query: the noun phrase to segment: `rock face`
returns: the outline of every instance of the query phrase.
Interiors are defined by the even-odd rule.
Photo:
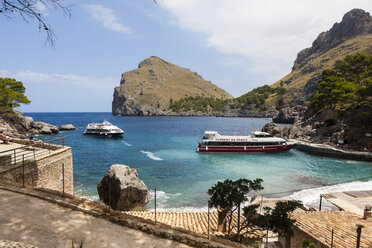
[[[138,177],[136,170],[125,165],[117,164],[113,164],[102,180],[98,185],[97,188],[100,200],[111,207],[116,210],[126,211],[133,210],[137,208],[145,208],[150,199],[150,195],[146,185]]]
[[[14,137],[23,138],[27,135],[31,136],[38,134],[55,134],[59,132],[58,127],[47,123],[37,121],[35,122],[32,117],[25,116],[20,112],[15,112],[15,115],[10,117],[0,117],[0,128],[7,136]]]
[[[277,123],[290,124],[294,124],[296,120],[301,116],[304,111],[303,107],[299,106],[296,106],[296,108],[292,108],[288,107],[280,109],[278,113],[278,114],[273,117],[273,122]]]
[[[230,94],[219,88],[211,82],[205,80],[198,74],[189,70],[173,64],[154,56],[152,56],[139,64],[137,69],[122,74],[120,86],[115,88],[113,97],[112,110],[112,115],[144,115],[148,116],[155,115],[173,115],[169,110],[170,100],[178,100],[187,96],[201,96],[228,99],[233,98]]]
[[[302,67],[319,55],[339,45],[345,41],[360,35],[372,34],[372,18],[368,13],[361,9],[353,9],[344,15],[343,20],[339,23],[335,23],[331,29],[326,32],[322,32],[313,43],[311,47],[303,50],[299,52],[293,66],[292,70],[298,69]]]
[[[75,130],[76,128],[71,124],[67,124],[65,125],[61,125],[59,128],[60,131],[64,131]]]
[[[340,23],[335,23],[331,29],[320,34],[310,47],[299,52],[292,68],[292,72],[272,85],[272,87],[277,87],[282,83],[286,89],[286,93],[284,97],[287,101],[286,106],[293,105],[302,105],[307,101],[311,100],[318,86],[321,73],[326,69],[333,69],[338,60],[342,60],[348,55],[352,55],[358,53],[363,53],[372,54],[372,18],[369,13],[359,9],[353,9],[344,15]]]

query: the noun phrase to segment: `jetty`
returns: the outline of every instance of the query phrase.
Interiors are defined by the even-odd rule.
[[[321,156],[326,156],[331,157],[348,159],[357,160],[368,161],[372,161],[372,152],[364,151],[345,150],[343,149],[337,148],[330,145],[322,144],[311,143],[303,141],[297,140],[290,140],[296,143],[295,149],[306,152],[310,154]]]

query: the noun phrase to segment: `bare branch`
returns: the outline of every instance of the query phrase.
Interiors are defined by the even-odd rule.
[[[15,12],[19,14],[25,22],[29,22],[31,20],[35,20],[38,22],[39,30],[40,30],[46,33],[46,40],[45,45],[50,45],[48,46],[54,47],[54,41],[55,37],[52,29],[50,25],[46,21],[39,6],[43,6],[47,9],[53,8],[62,11],[63,14],[71,18],[71,13],[70,6],[63,5],[64,0],[0,0],[0,14],[3,14],[9,20],[15,13]]]

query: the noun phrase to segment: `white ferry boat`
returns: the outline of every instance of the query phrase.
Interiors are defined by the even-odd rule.
[[[104,123],[91,123],[87,125],[86,129],[83,134],[86,135],[94,135],[111,137],[114,136],[121,136],[125,133],[124,132],[123,130],[107,121],[102,122]]]
[[[224,136],[219,134],[215,131],[206,131],[204,137],[201,137],[203,141],[198,143],[197,152],[222,153],[239,153],[237,152],[246,153],[265,153],[274,152],[285,151],[289,150],[295,146],[295,143],[287,141],[284,139],[276,137],[272,137],[269,133],[257,131],[252,132],[253,136]]]

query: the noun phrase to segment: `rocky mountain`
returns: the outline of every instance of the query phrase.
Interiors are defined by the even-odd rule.
[[[339,23],[335,23],[331,29],[325,32],[322,32],[313,43],[311,47],[303,50],[299,52],[293,66],[292,71],[299,69],[303,67],[311,61],[317,58],[326,52],[336,47],[342,43],[357,36],[364,35],[372,34],[372,18],[368,13],[363,10],[359,9],[353,9],[344,15],[343,20]]]
[[[331,29],[325,32],[322,32],[312,44],[312,46],[299,52],[292,68],[292,72],[271,86],[277,86],[282,82],[287,90],[284,100],[287,105],[298,105],[310,100],[315,92],[318,85],[320,75],[324,69],[331,69],[335,67],[336,62],[345,58],[345,56],[358,53],[363,53],[372,54],[372,18],[370,14],[361,9],[353,9],[344,15],[340,23],[335,23]],[[271,105],[275,105],[278,99],[274,94],[267,102]]]
[[[372,18],[369,13],[359,9],[353,9],[344,15],[340,23],[335,23],[331,29],[320,34],[310,47],[299,52],[293,66],[291,73],[270,86],[259,87],[237,98],[233,99],[231,95],[211,83],[204,80],[196,73],[189,70],[172,64],[156,57],[151,57],[140,63],[138,69],[127,72],[122,75],[120,86],[115,88],[112,110],[113,115],[206,115],[229,116],[250,116],[273,117],[274,121],[282,123],[292,123],[303,117],[318,86],[322,72],[326,69],[331,69],[348,55],[359,53],[372,54]]]
[[[221,99],[229,99],[233,98],[230,94],[210,82],[205,80],[195,72],[170,63],[157,57],[153,56],[146,59],[139,64],[137,69],[123,73],[121,79],[120,86],[116,87],[114,91],[114,95],[112,105],[112,115],[172,115],[176,114],[169,110],[170,101],[192,96],[193,97],[197,96],[210,97]]]
[[[296,112],[294,106],[303,105],[304,107],[302,114],[295,118],[293,126],[276,126],[273,122],[266,125],[263,130],[279,136],[291,139],[298,139],[309,142],[322,143],[334,145],[342,142],[353,149],[362,150],[372,147],[372,142],[370,136],[372,132],[372,18],[369,13],[359,9],[354,9],[346,14],[340,23],[336,23],[329,31],[320,34],[311,47],[300,52],[294,64],[292,72],[274,85],[284,85],[286,89],[286,106],[278,112],[281,119],[289,119],[294,117],[290,112]],[[271,102],[275,104],[275,96],[271,96]]]

